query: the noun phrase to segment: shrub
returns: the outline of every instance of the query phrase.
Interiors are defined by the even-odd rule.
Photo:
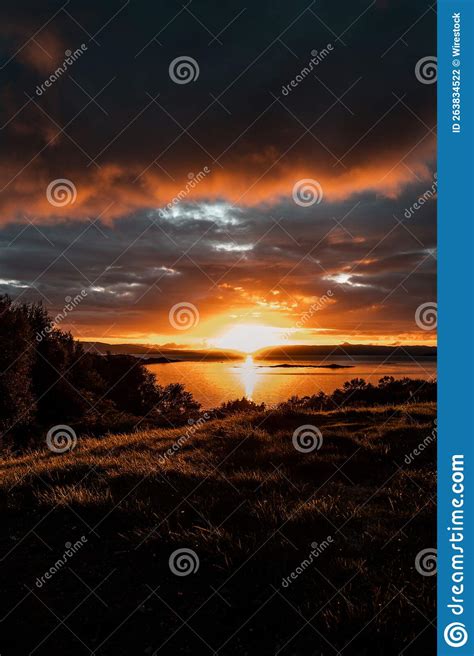
[[[125,355],[102,355],[86,352],[81,344],[69,333],[56,329],[42,304],[14,304],[9,297],[3,295],[0,299],[0,336],[2,347],[0,357],[0,434],[3,446],[28,446],[30,440],[36,439],[56,424],[67,424],[76,430],[98,434],[111,431],[130,430],[136,426],[179,425],[198,415],[200,404],[179,384],[162,387],[140,359]]]
[[[226,402],[214,410],[214,417],[221,418],[234,414],[241,413],[264,411],[266,407],[264,403],[258,404],[244,397],[237,399]]]
[[[32,377],[32,371],[34,359],[34,351],[32,347],[32,328],[28,320],[28,316],[24,309],[15,309],[9,297],[1,296],[0,302],[0,433],[10,430],[14,427],[23,428],[31,422],[36,412],[36,399],[33,388]]]

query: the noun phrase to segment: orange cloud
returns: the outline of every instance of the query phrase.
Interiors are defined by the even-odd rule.
[[[272,204],[284,198],[291,199],[294,186],[301,179],[314,179],[321,185],[324,203],[339,201],[363,192],[372,192],[389,197],[396,197],[406,185],[413,183],[413,177],[429,180],[431,175],[427,162],[433,158],[435,153],[434,138],[424,140],[408,157],[403,149],[376,157],[372,156],[367,163],[349,166],[345,168],[291,161],[286,158],[276,159],[265,157],[223,169],[210,165],[208,174],[195,167],[195,181],[189,179],[189,164],[173,172],[174,182],[156,167],[149,168],[137,163],[128,165],[108,163],[98,168],[93,166],[69,168],[67,162],[63,162],[61,172],[56,164],[52,173],[45,164],[42,153],[37,153],[22,167],[18,160],[4,161],[0,166],[1,178],[3,182],[0,206],[2,221],[6,223],[21,219],[25,215],[47,222],[100,216],[105,222],[143,209],[158,209],[188,201],[224,199],[236,205]],[[70,202],[65,198],[59,198],[52,204],[47,196],[48,186],[56,179],[67,179],[72,190]]]

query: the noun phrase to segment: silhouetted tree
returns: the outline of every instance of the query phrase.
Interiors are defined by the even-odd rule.
[[[34,349],[32,339],[32,331],[25,308],[14,308],[11,299],[6,296],[0,296],[0,432],[2,436],[7,430],[13,436],[35,419],[36,409],[35,397],[32,382],[32,368],[34,360]]]
[[[155,377],[138,358],[125,355],[102,355],[86,352],[81,344],[70,334],[55,328],[42,303],[16,304],[4,295],[0,300],[0,429],[4,444],[18,445],[14,438],[20,436],[25,444],[36,432],[36,439],[42,439],[45,431],[57,424],[69,424],[78,430],[97,434],[153,425],[179,425],[198,415],[200,404],[179,384],[163,387],[158,384]]]

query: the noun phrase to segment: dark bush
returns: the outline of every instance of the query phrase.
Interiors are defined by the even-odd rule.
[[[266,409],[265,403],[258,404],[244,397],[223,403],[212,412],[216,418],[222,418],[226,416],[243,412],[247,412],[262,411]]]
[[[56,329],[42,304],[16,304],[3,295],[0,299],[0,435],[2,445],[15,448],[27,446],[39,439],[44,439],[44,433],[55,425],[66,424],[78,431],[97,434],[155,426],[177,426],[198,415],[200,406],[181,385],[159,386],[155,377],[138,358],[125,355],[101,355],[85,351],[82,345],[69,333]]]
[[[408,378],[396,379],[391,376],[386,376],[380,379],[377,386],[367,382],[363,379],[353,379],[344,383],[342,387],[335,390],[332,394],[328,395],[321,391],[315,395],[303,397],[293,397],[279,405],[279,409],[292,411],[304,409],[320,411],[334,410],[345,407],[404,404],[436,401],[437,385],[435,381],[429,381]]]
[[[33,343],[33,333],[25,308],[14,308],[11,301],[8,297],[2,296],[0,300],[0,435],[14,427],[24,428],[32,421],[36,414],[36,397],[34,393],[32,378],[32,371],[35,358]]]

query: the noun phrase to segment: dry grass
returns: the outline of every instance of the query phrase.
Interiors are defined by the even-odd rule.
[[[87,648],[100,655],[162,654],[331,654],[402,653],[434,654],[434,630],[427,620],[434,616],[434,577],[419,576],[413,564],[418,551],[435,545],[435,448],[432,444],[408,466],[403,459],[432,433],[435,414],[434,403],[410,406],[357,409],[323,413],[260,413],[234,416],[204,424],[164,462],[160,457],[183,435],[183,430],[159,430],[81,440],[72,452],[56,456],[45,449],[1,460],[0,503],[11,533],[0,540],[7,590],[2,603],[4,615],[32,590],[4,622],[5,653],[29,653],[60,621],[66,619],[41,645],[34,654],[88,654]],[[170,553],[183,546],[194,550],[200,559],[199,571],[186,577],[175,577],[168,567]],[[323,434],[323,446],[310,453],[300,453],[292,446],[291,433],[302,424],[316,425]],[[40,589],[34,583],[64,552],[64,542],[74,542],[84,534],[88,542]],[[320,542],[331,535],[333,542],[298,578],[285,587],[281,582],[308,557],[312,542]],[[89,592],[112,572],[96,591],[100,599]]]

